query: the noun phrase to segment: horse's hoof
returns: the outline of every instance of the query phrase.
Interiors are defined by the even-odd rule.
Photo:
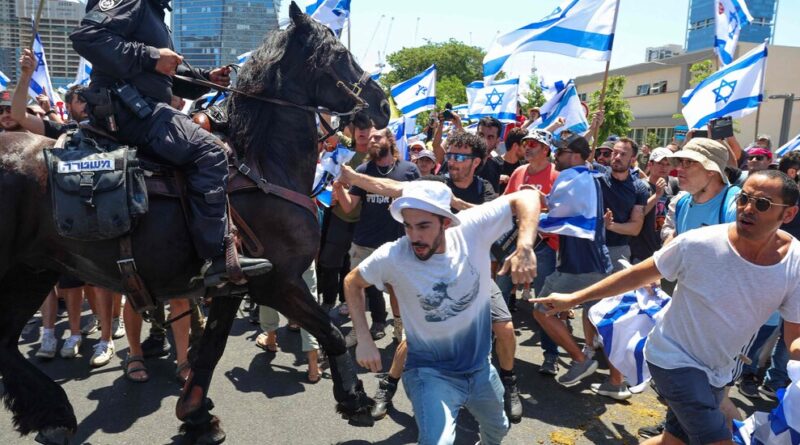
[[[211,420],[206,423],[194,424],[187,422],[183,423],[180,428],[180,432],[182,436],[180,443],[183,445],[217,445],[222,443],[226,440],[226,435],[224,431],[220,426],[220,420],[215,416],[211,416]]]
[[[34,440],[38,443],[46,445],[69,445],[70,439],[72,435],[72,431],[65,427],[58,427],[54,428],[49,428],[39,431],[35,437]]]

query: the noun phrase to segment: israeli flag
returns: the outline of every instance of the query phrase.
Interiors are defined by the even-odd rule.
[[[4,91],[8,89],[8,86],[10,82],[10,80],[1,70],[0,72],[0,91]]]
[[[800,149],[800,134],[799,134],[779,148],[775,152],[776,157],[781,157],[790,152]]]
[[[564,90],[566,86],[569,81],[560,80],[552,81],[548,81],[543,77],[539,77],[539,86],[544,96],[547,101],[551,100],[556,94]]]
[[[350,161],[356,153],[340,144],[332,151],[323,153],[316,167],[311,197],[324,197],[318,201],[329,207],[330,205],[330,199],[326,200],[325,196],[330,196],[330,187],[333,182],[338,179],[341,173],[342,166]]]
[[[252,54],[253,51],[249,51],[237,56],[237,64],[241,66],[251,58]]]
[[[715,37],[715,50],[720,60],[722,65],[729,65],[733,60],[741,29],[752,22],[753,18],[750,14],[746,4],[744,0],[717,0],[717,9],[715,12],[716,30]]]
[[[682,112],[689,128],[699,128],[706,125],[710,120],[725,117],[739,118],[754,112],[763,100],[763,86],[767,60],[767,45],[765,43],[754,48],[749,52],[730,64],[721,69],[707,78],[692,90],[684,94],[681,100],[685,105]]]
[[[522,52],[537,51],[555,53],[567,56],[606,62],[610,57],[614,36],[614,17],[616,0],[566,0],[558,7],[543,19],[497,37],[483,60],[484,82],[489,84],[501,70],[511,56]]]
[[[641,392],[651,377],[644,358],[644,348],[648,335],[667,311],[671,298],[658,286],[643,288],[617,296],[598,301],[589,311],[589,319],[596,328],[601,339],[608,359],[625,377],[631,387],[631,392]]]
[[[516,118],[517,102],[517,98],[519,87],[519,78],[514,78],[493,83],[487,86],[483,82],[479,81],[473,82],[466,86],[468,101],[468,115],[470,119],[479,119],[486,116],[494,117],[503,122],[515,122]]]
[[[70,87],[75,85],[88,86],[91,80],[92,64],[84,58],[81,56],[78,69],[76,76],[75,81],[67,85]]]
[[[391,93],[396,105],[401,112],[408,117],[412,117],[423,111],[434,109],[436,101],[435,86],[436,88],[436,65],[434,64],[426,70],[412,78],[391,87]]]
[[[37,32],[33,46],[33,51],[36,67],[31,79],[28,90],[28,94],[34,99],[41,94],[46,94],[49,98],[51,107],[58,108],[63,107],[63,101],[58,95],[52,85],[48,71],[45,53],[39,34]]]
[[[229,92],[221,92],[217,98],[217,91],[212,91],[212,92],[205,94],[199,98],[194,102],[198,106],[203,109],[206,109],[214,104],[218,104],[225,100],[229,96]]]
[[[555,130],[553,135],[558,136],[562,131],[567,130],[577,134],[583,134],[588,130],[589,124],[586,118],[584,109],[579,98],[573,81],[571,79],[562,90],[556,94],[540,108],[540,118],[533,123],[534,128],[546,128],[558,118],[562,116],[565,120],[565,125]]]
[[[778,406],[769,413],[763,412],[757,412],[742,422],[734,420],[733,437],[733,443],[741,445],[795,445],[800,444],[800,361],[790,360],[787,366],[788,374],[792,382],[788,388],[779,390],[777,394],[779,401]]]
[[[414,134],[416,126],[416,117],[402,116],[402,117],[394,119],[389,122],[388,126],[394,135],[399,157],[400,159],[411,160],[408,153],[409,137]]]
[[[596,182],[593,171],[581,166],[567,169],[560,173],[547,197],[547,207],[549,211],[540,216],[539,231],[544,232],[593,240],[595,236],[597,215],[598,198]]]
[[[382,75],[382,70],[378,70],[378,71],[371,73],[370,77],[373,81],[378,82],[378,81]]]
[[[339,37],[345,24],[350,14],[350,0],[316,0],[306,7],[306,13],[314,19],[327,26]]]

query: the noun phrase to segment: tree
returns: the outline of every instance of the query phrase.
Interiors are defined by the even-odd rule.
[[[459,80],[464,87],[469,83],[483,77],[483,59],[485,52],[477,47],[467,45],[454,39],[445,42],[435,43],[431,42],[419,47],[402,49],[387,56],[387,63],[394,69],[380,79],[385,86],[390,86],[406,80],[423,71],[433,64],[437,64],[437,80],[442,80],[448,77],[454,77]]]
[[[705,60],[692,64],[689,69],[691,75],[690,86],[695,87],[709,76],[714,73],[714,68],[713,64],[711,60]]]
[[[524,97],[527,102],[527,108],[536,107],[541,107],[546,101],[539,82],[538,76],[534,74],[530,76],[528,83],[529,90]]]
[[[436,86],[437,104],[440,109],[448,102],[455,106],[456,105],[466,103],[467,99],[466,94],[466,88],[459,78],[452,76],[444,76],[439,79]]]
[[[625,77],[621,76],[613,76],[608,79],[607,89],[603,107],[605,114],[604,122],[598,133],[597,142],[605,141],[611,134],[623,136],[627,135],[630,131],[629,123],[634,119],[628,101],[624,99],[623,92],[626,81]],[[599,109],[600,95],[600,90],[593,92],[591,98],[589,105],[590,110],[595,111]]]

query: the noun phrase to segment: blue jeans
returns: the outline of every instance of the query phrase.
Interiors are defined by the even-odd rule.
[[[789,358],[789,356],[784,339],[784,329],[783,320],[781,320],[780,327],[780,334],[777,342],[773,349],[771,356],[771,365],[765,374],[764,384],[775,390],[787,387],[790,382],[786,369]]]
[[[537,275],[532,284],[532,287],[536,296],[540,294],[546,278],[556,270],[556,252],[546,242],[541,241],[535,250],[537,265]],[[540,329],[541,344],[545,357],[558,357],[558,347],[555,343],[544,331]],[[498,275],[495,280],[503,295],[504,300],[508,304],[513,286],[512,278],[508,275]]]
[[[402,378],[404,388],[413,408],[416,422],[419,430],[418,443],[422,445],[445,445],[454,443],[456,434],[456,420],[459,410],[465,406],[479,423],[481,444],[486,445],[500,444],[508,431],[509,423],[504,411],[503,400],[504,389],[498,374],[494,367],[488,362],[480,369],[471,373],[450,372],[431,368],[416,368],[404,370]]]

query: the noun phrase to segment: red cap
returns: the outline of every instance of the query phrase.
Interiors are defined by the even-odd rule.
[[[768,149],[761,147],[754,147],[747,150],[748,157],[749,156],[756,156],[761,155],[766,156],[767,160],[771,160],[773,156],[771,151]]]

